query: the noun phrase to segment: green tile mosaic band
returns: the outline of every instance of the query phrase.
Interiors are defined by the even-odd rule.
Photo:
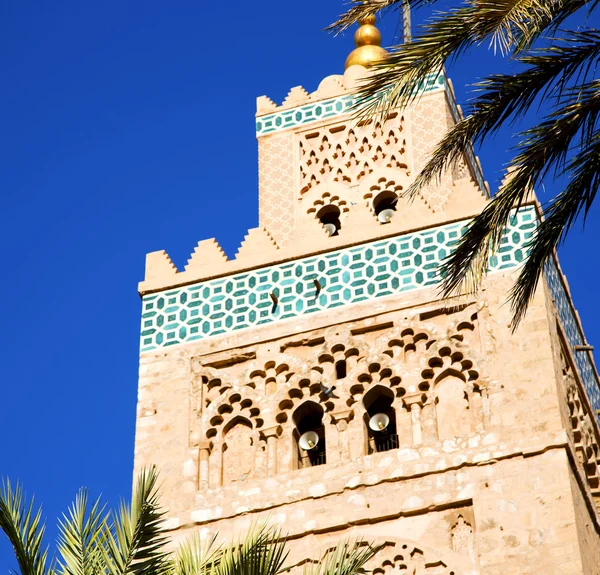
[[[554,260],[552,260],[545,266],[545,277],[556,306],[558,317],[573,355],[578,372],[585,388],[590,402],[600,422],[600,386],[589,353],[585,352],[575,352],[574,346],[585,344],[585,339],[578,323],[571,299],[568,295],[561,275]]]
[[[195,341],[226,333],[336,308],[350,304],[376,299],[437,284],[439,280],[438,267],[459,238],[468,220],[407,234],[216,279],[143,297],[141,352]],[[497,255],[490,259],[490,272],[519,266],[526,255],[526,245],[536,225],[536,215],[533,207],[524,207],[513,215]],[[279,303],[274,307],[271,297],[273,292]],[[316,294],[315,278],[322,287]]]
[[[274,133],[278,131],[345,114],[349,112],[356,100],[356,95],[347,95],[316,103],[278,112],[257,118],[256,125],[256,132],[258,136]],[[425,93],[445,89],[447,79],[442,75],[431,74],[419,87],[419,93]]]

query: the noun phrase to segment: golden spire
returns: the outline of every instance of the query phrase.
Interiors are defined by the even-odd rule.
[[[376,21],[375,14],[364,18],[359,21],[360,26],[354,36],[356,47],[350,54],[347,59],[345,65],[345,70],[354,65],[360,65],[365,67],[369,67],[375,62],[384,58],[388,55],[387,51],[381,47],[381,34],[375,25]]]

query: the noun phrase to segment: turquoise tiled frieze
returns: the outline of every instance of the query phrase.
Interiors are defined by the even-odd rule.
[[[380,298],[437,284],[439,280],[438,267],[459,238],[468,220],[288,262],[149,295],[143,297],[141,352],[200,340],[222,334],[341,307],[346,305]],[[490,261],[490,271],[514,268],[526,257],[526,245],[536,225],[536,216],[533,207],[524,207],[513,215],[498,252]],[[320,286],[318,293],[315,279]],[[274,306],[273,297],[278,301]]]
[[[556,306],[558,317],[573,355],[579,374],[584,385],[589,399],[594,411],[600,410],[600,383],[597,378],[588,352],[574,352],[574,346],[585,344],[585,338],[579,326],[571,300],[567,293],[564,283],[554,260],[551,260],[545,267],[545,277]]]
[[[356,95],[347,95],[278,112],[257,118],[256,125],[257,136],[261,136],[282,130],[345,114],[350,112],[352,107],[356,102]],[[447,81],[443,75],[431,74],[418,88],[418,93],[424,93],[444,89]]]

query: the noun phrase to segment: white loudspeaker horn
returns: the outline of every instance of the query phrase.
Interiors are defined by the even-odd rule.
[[[389,209],[384,209],[380,212],[377,215],[379,222],[383,224],[388,223],[391,221],[395,213],[395,209],[387,208]]]
[[[332,223],[328,223],[324,225],[325,228],[331,237],[333,235],[336,233],[337,229],[336,225]]]
[[[313,431],[308,431],[301,436],[299,440],[299,445],[302,449],[307,451],[313,449],[318,444],[319,440],[318,434]]]
[[[369,421],[369,426],[371,430],[376,431],[382,431],[387,428],[390,422],[389,416],[384,413],[379,413],[372,416]]]

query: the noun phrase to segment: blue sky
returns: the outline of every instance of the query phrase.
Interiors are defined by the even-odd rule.
[[[87,485],[94,496],[102,493],[111,505],[130,493],[132,467],[138,358],[140,301],[136,289],[144,274],[144,253],[165,248],[181,269],[199,240],[215,236],[231,257],[249,228],[257,226],[257,155],[254,129],[255,97],[264,94],[281,103],[290,88],[299,84],[312,92],[324,76],[342,72],[345,58],[352,48],[352,34],[335,38],[321,31],[343,9],[341,0],[276,1],[215,3],[194,1],[108,0],[104,2],[5,0],[0,4],[0,164],[2,272],[0,446],[0,475],[22,480],[27,491],[43,503],[52,537],[57,516],[65,510],[80,486]],[[595,297],[600,276],[595,248],[600,241],[600,207],[594,208],[583,235],[578,228],[560,254],[590,343],[600,343],[600,315]],[[465,99],[465,86],[497,66],[510,67],[484,48],[449,68],[460,101]],[[479,153],[487,180],[495,188],[511,142],[512,128],[508,127]],[[5,541],[0,539],[0,570],[16,566]],[[388,44],[399,26],[391,19],[382,26]],[[537,193],[545,200],[554,190],[552,181]]]

